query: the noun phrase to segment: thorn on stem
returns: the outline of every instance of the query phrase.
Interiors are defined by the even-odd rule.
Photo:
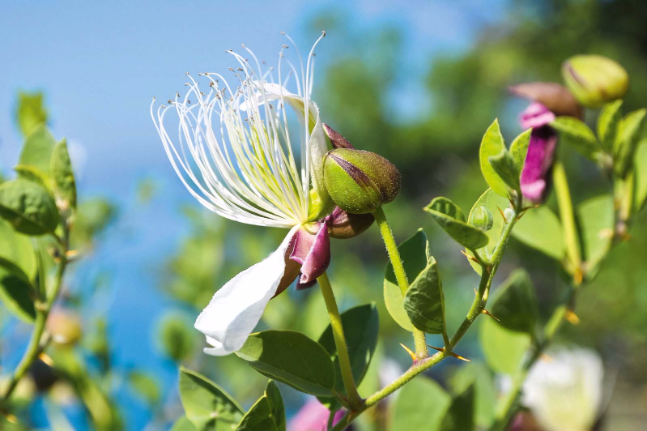
[[[468,254],[463,250],[461,250],[461,253],[470,260],[471,260],[478,264],[481,264],[481,262],[475,257]]]
[[[449,352],[448,354],[453,357],[462,361],[469,362],[471,362],[472,361],[468,359],[457,354],[453,352]],[[445,352],[445,348],[433,347],[435,346],[428,345],[428,347],[441,352]]]
[[[412,351],[402,343],[400,343],[401,347],[409,354],[413,362],[417,362],[417,358],[414,352]]]
[[[574,325],[576,325],[580,323],[580,320],[578,316],[571,310],[567,310],[565,315],[565,319],[570,323]]]
[[[489,312],[488,310],[484,309],[482,310],[482,314],[488,315],[489,316],[498,322],[500,322],[500,319],[494,315]]]

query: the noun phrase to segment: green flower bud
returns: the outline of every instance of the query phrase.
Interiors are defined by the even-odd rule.
[[[562,72],[567,86],[581,104],[589,108],[598,108],[607,103],[622,98],[628,89],[629,77],[624,68],[616,62],[608,58],[597,55],[577,55],[564,62],[562,68]]]
[[[396,167],[383,157],[371,152],[346,148],[339,148],[328,152],[324,160],[324,182],[327,190],[332,199],[340,208],[349,213],[356,214],[372,213],[382,205],[393,201],[400,190],[401,178],[400,174]]]
[[[484,231],[488,231],[492,228],[493,224],[493,217],[491,213],[486,206],[480,206],[475,209],[471,217],[471,224],[476,227],[481,229]]]

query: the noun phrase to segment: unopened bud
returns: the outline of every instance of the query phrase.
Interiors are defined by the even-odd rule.
[[[583,119],[583,109],[571,92],[565,87],[557,83],[543,82],[533,82],[531,83],[525,83],[516,85],[509,88],[510,92],[515,95],[539,103],[544,106],[550,111],[557,116],[568,116]]]
[[[598,108],[607,103],[622,98],[628,89],[629,78],[627,73],[621,65],[611,59],[597,55],[577,55],[565,61],[562,67],[562,72],[567,86],[580,103],[589,108]]]
[[[372,152],[345,148],[339,148],[328,152],[324,160],[324,182],[329,195],[340,208],[349,213],[356,214],[372,213],[382,205],[390,202],[395,199],[400,189],[401,177],[397,168],[386,159]]]
[[[492,228],[493,224],[493,217],[491,213],[486,206],[478,206],[474,211],[471,218],[471,224],[476,227],[481,229],[484,231],[488,231]]]
[[[324,131],[331,141],[334,148],[349,148],[353,149],[354,148],[347,139],[343,137],[340,133],[336,131],[326,124],[323,124]]]
[[[73,345],[81,338],[82,330],[81,323],[76,315],[70,312],[58,309],[52,312],[49,317],[47,323],[47,330],[52,334],[52,339],[56,344],[68,346]]]
[[[348,239],[356,236],[362,233],[370,227],[375,220],[374,216],[371,214],[352,214],[345,211],[338,207],[337,206],[329,218],[328,227],[330,237],[337,239]]]

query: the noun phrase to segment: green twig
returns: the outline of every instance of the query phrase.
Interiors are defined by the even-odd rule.
[[[583,278],[582,267],[582,260],[580,244],[577,228],[575,223],[573,206],[564,166],[558,159],[554,164],[553,169],[553,177],[554,187],[558,202],[560,217],[564,230],[567,255],[573,268],[573,277],[576,284],[580,284]]]
[[[334,341],[337,349],[342,378],[345,389],[348,396],[349,405],[353,410],[360,409],[363,403],[357,389],[353,375],[342,323],[333,290],[326,272],[317,279],[329,314]]]
[[[409,284],[405,270],[392,232],[382,208],[381,207],[373,213],[377,222],[391,262],[398,285],[403,296],[406,294]],[[413,334],[415,346],[415,351],[417,360],[427,358],[429,354],[427,347],[425,333],[413,327]]]

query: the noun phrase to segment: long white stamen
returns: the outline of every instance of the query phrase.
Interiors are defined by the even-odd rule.
[[[187,93],[182,97],[178,94],[166,105],[161,105],[155,113],[151,102],[150,113],[171,164],[185,187],[204,206],[222,216],[243,223],[266,226],[289,228],[307,221],[309,201],[311,158],[309,145],[310,131],[318,117],[318,112],[313,118],[310,96],[314,74],[313,49],[324,35],[318,39],[311,50],[305,65],[292,39],[287,34],[299,58],[300,74],[288,60],[289,74],[282,76],[283,48],[280,54],[278,66],[278,82],[274,80],[273,68],[265,70],[253,52],[243,45],[244,50],[251,56],[249,60],[230,50],[226,51],[235,58],[240,67],[231,70],[240,82],[235,90],[222,75],[215,73],[200,73],[209,81],[210,91],[201,92],[197,81],[188,74]],[[292,144],[285,105],[299,106],[297,113],[303,116],[300,150],[301,164],[295,161],[296,152]],[[177,145],[173,141],[165,126],[168,111],[177,114]],[[292,93],[285,88],[293,75],[296,92]]]

